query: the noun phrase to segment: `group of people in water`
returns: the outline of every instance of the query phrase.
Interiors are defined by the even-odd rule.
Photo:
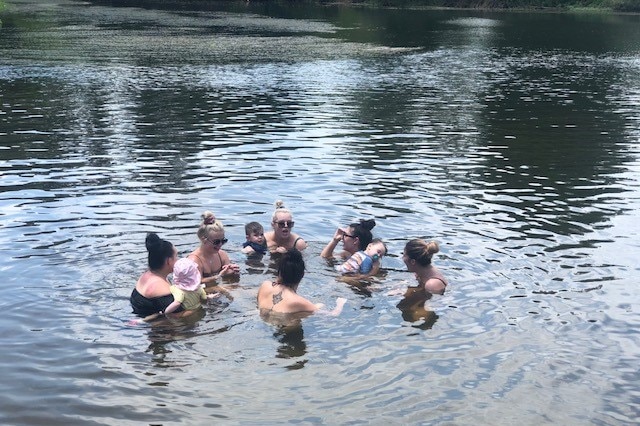
[[[221,294],[229,295],[229,291],[221,285],[221,277],[240,274],[239,265],[232,263],[229,256],[222,247],[227,241],[222,223],[209,211],[205,211],[197,233],[200,245],[186,257],[178,260],[178,252],[172,244],[153,233],[147,234],[148,268],[140,277],[129,298],[134,313],[148,321],[163,315],[178,316],[188,315],[201,308],[202,303]],[[265,232],[263,227],[257,222],[248,223],[245,227],[246,240],[241,251],[248,255],[277,254],[277,276],[272,280],[265,280],[258,289],[257,304],[261,312],[282,314],[309,313],[323,311],[338,316],[347,300],[338,297],[335,309],[331,311],[325,310],[323,304],[313,303],[296,292],[305,272],[305,263],[301,252],[307,248],[307,244],[302,237],[292,231],[294,224],[292,212],[283,205],[282,201],[277,201],[271,221],[272,230]],[[387,248],[382,240],[373,238],[371,230],[375,227],[375,220],[369,219],[338,228],[330,242],[322,249],[321,256],[325,258],[339,257],[341,263],[336,266],[336,271],[343,275],[362,278],[376,275],[380,271],[381,260],[387,253]],[[421,239],[412,239],[405,244],[403,259],[408,271],[415,273],[417,285],[408,289],[402,303],[422,303],[432,294],[443,294],[448,283],[441,272],[432,265],[432,256],[440,250],[438,244],[433,241],[427,242]],[[342,241],[342,251],[336,255],[335,250]],[[167,278],[171,273],[173,284]]]

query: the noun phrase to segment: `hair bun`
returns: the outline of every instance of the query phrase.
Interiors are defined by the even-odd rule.
[[[376,226],[376,223],[374,219],[369,219],[367,220],[360,220],[360,223],[362,227],[370,231],[371,230]]]
[[[215,214],[210,211],[205,211],[202,215],[203,224],[208,225],[214,224],[216,220]]]
[[[161,240],[159,236],[155,233],[148,233],[145,240],[145,244],[148,251],[151,251],[158,248],[161,242]]]

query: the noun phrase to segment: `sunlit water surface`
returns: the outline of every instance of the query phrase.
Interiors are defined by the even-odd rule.
[[[212,7],[200,11],[105,7],[77,1],[11,1],[0,17],[0,269],[3,273],[0,424],[211,424],[225,420],[233,423],[374,424],[632,424],[640,417],[638,256],[640,252],[640,19],[635,16],[482,13],[470,11],[388,11],[251,4]],[[218,300],[190,320],[132,327],[128,296],[146,264],[145,234],[152,231],[173,242],[184,256],[197,245],[196,230],[202,211],[212,209],[225,225],[229,255],[242,266],[239,280],[230,280],[234,301]],[[333,307],[337,296],[349,299],[340,317],[318,315],[304,319],[300,328],[285,331],[260,319],[254,302],[258,284],[274,275],[272,259],[247,259],[239,251],[247,221],[269,222],[277,198],[294,211],[296,230],[308,241],[307,274],[298,292]],[[319,254],[337,226],[372,216],[378,222],[374,231],[389,247],[382,274],[364,289],[344,285]],[[407,239],[417,237],[438,240],[442,250],[434,260],[451,282],[446,295],[427,301],[425,318],[395,308],[412,278],[399,256]]]

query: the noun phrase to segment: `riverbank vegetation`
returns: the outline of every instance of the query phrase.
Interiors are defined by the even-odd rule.
[[[632,12],[640,12],[640,0],[342,0],[343,3],[403,7],[419,7],[462,8],[491,9],[555,9],[560,10],[593,9]],[[331,0],[319,0],[324,3],[331,2]]]
[[[323,4],[338,4],[371,7],[427,8],[456,8],[530,10],[558,10],[562,11],[586,9],[621,12],[640,12],[640,0],[303,0]],[[203,6],[209,3],[215,3],[222,0],[93,0],[92,3],[108,4],[116,6],[138,5],[151,6],[160,6],[185,7],[197,5]],[[257,3],[298,3],[293,0],[225,0],[232,2],[243,1]]]

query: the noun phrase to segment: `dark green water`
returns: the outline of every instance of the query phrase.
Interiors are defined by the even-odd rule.
[[[10,2],[0,16],[0,269],[3,273],[0,369],[0,424],[284,424],[514,424],[621,425],[635,423],[640,415],[638,256],[640,252],[640,16],[623,15],[384,10],[244,3],[216,4],[204,10],[159,10],[50,0]],[[225,225],[229,255],[241,265],[242,275],[233,285],[234,302],[211,304],[201,316],[175,325],[130,327],[129,293],[146,264],[145,233],[153,230],[174,243],[184,255],[197,245],[196,231],[202,211],[212,209]],[[299,292],[332,307],[337,296],[349,299],[341,317],[308,317],[296,332],[283,332],[261,320],[254,304],[258,285],[273,274],[272,260],[250,261],[240,253],[245,223],[256,219],[267,226],[276,199],[282,199],[294,212],[297,230],[311,246],[305,253],[308,270]],[[378,221],[374,233],[390,246],[383,273],[367,290],[347,287],[318,255],[337,227],[370,216]],[[442,245],[435,262],[452,282],[446,294],[426,302],[428,317],[419,320],[396,308],[401,292],[414,282],[399,256],[407,239],[416,237],[435,239]]]

